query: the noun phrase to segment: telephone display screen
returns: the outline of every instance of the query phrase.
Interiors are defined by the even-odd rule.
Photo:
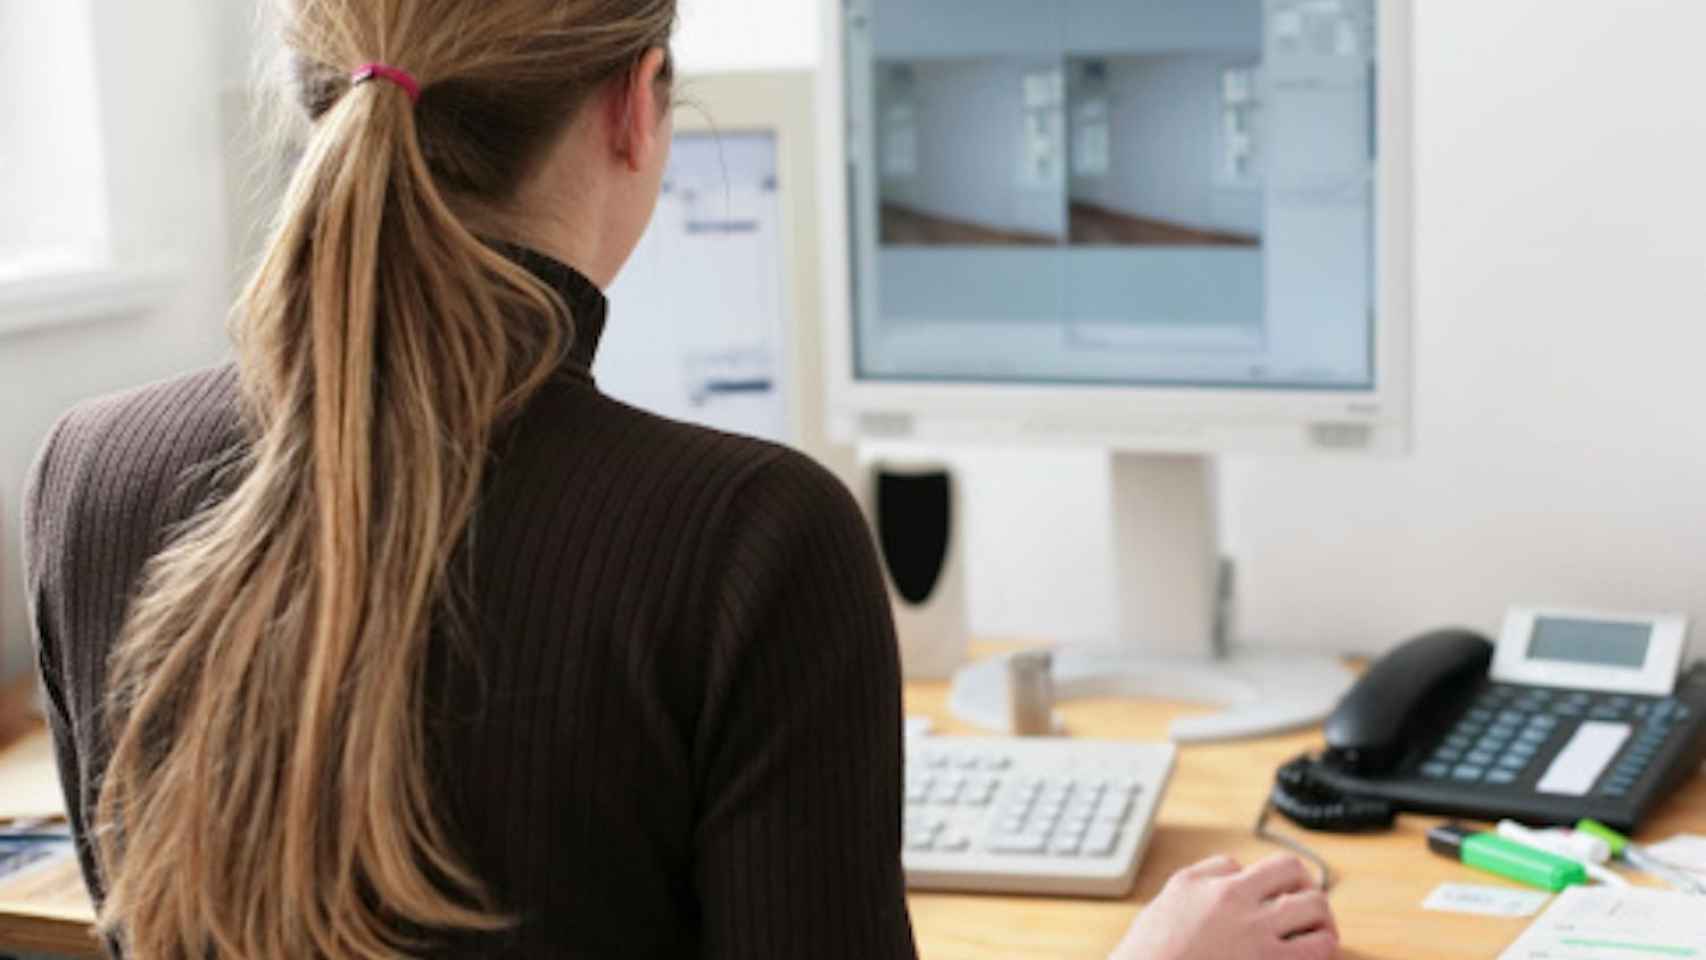
[[[1650,624],[1550,618],[1536,618],[1527,653],[1528,659],[1611,667],[1639,669],[1644,665],[1652,636]]]

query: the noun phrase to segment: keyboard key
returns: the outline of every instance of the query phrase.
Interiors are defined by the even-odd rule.
[[[1483,750],[1478,750],[1470,753],[1466,756],[1465,760],[1467,764],[1483,767],[1492,764],[1496,758],[1495,754],[1489,751]]]
[[[1458,749],[1442,747],[1434,752],[1431,759],[1435,761],[1454,763],[1460,761],[1464,754]]]
[[[1549,736],[1551,732],[1532,728],[1527,728],[1517,737],[1517,742],[1531,744],[1537,746],[1543,743]]]
[[[971,844],[969,836],[963,833],[951,833],[936,842],[936,849],[945,852],[962,852],[968,850]]]
[[[1460,734],[1454,734],[1447,737],[1443,742],[1443,746],[1457,750],[1467,750],[1473,741],[1469,736]]]
[[[978,769],[982,759],[974,755],[967,755],[959,758],[955,763],[954,766],[961,770],[966,770],[966,771]]]
[[[1488,784],[1499,785],[1507,785],[1515,782],[1517,778],[1516,772],[1506,769],[1497,769],[1487,774],[1486,781]]]
[[[1095,818],[1100,821],[1109,821],[1122,822],[1129,814],[1132,805],[1130,800],[1119,794],[1109,794],[1103,798],[1097,808]]]
[[[1083,846],[1083,851],[1085,855],[1103,857],[1112,855],[1118,844],[1119,835],[1118,831],[1110,829],[1094,828],[1086,836]]]
[[[1452,770],[1452,779],[1462,782],[1476,782],[1481,779],[1485,771],[1483,767],[1471,764],[1460,764]]]
[[[1507,770],[1518,771],[1524,768],[1528,762],[1529,759],[1508,754],[1499,758],[1497,765],[1500,768]]]
[[[942,755],[926,755],[924,762],[926,766],[934,770],[941,770],[947,768],[950,763],[949,757]]]
[[[982,762],[982,769],[993,771],[1004,771],[1010,768],[1012,762],[1009,757],[1000,755],[986,757]]]
[[[1034,834],[996,836],[990,844],[989,849],[991,853],[1013,855],[1042,854],[1047,846],[1046,839],[1040,835]]]
[[[1058,838],[1049,846],[1049,851],[1052,855],[1069,857],[1078,855],[1082,846],[1082,840],[1077,837],[1066,836]]]
[[[1420,767],[1420,772],[1423,777],[1430,779],[1444,779],[1450,775],[1451,767],[1447,763],[1439,762],[1430,762]]]
[[[1477,722],[1484,723],[1490,722],[1493,716],[1492,711],[1484,708],[1477,707],[1470,710],[1465,714],[1465,719]]]
[[[930,792],[929,802],[939,805],[953,805],[958,802],[961,790],[959,786],[949,783],[942,783]]]
[[[1549,731],[1557,726],[1558,722],[1557,717],[1547,714],[1537,714],[1528,721],[1528,729]]]

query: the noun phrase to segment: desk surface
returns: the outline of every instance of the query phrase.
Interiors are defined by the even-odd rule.
[[[1152,898],[1173,870],[1220,851],[1250,862],[1277,852],[1252,836],[1251,829],[1275,767],[1295,754],[1319,745],[1317,732],[1233,744],[1184,747],[1133,896],[1123,901],[1072,901],[1006,897],[915,894],[909,900],[922,958],[929,960],[968,958],[1101,958],[1116,944],[1141,904]],[[1427,960],[1431,958],[1493,958],[1518,935],[1528,922],[1424,912],[1419,903],[1441,882],[1501,882],[1425,852],[1424,836],[1432,818],[1403,817],[1393,833],[1362,837],[1308,835],[1305,840],[1331,863],[1340,880],[1331,899],[1341,928],[1345,960]],[[94,953],[87,931],[91,910],[73,865],[0,886],[0,950],[39,950],[75,955]],[[1163,739],[1168,721],[1189,706],[1095,700],[1063,707],[1072,735],[1112,739]],[[1706,777],[1696,776],[1652,818],[1643,834],[1656,840],[1680,832],[1706,833]],[[945,684],[912,684],[905,691],[908,714],[931,716],[941,734],[973,732],[948,717]],[[0,751],[0,776],[4,776],[8,751]]]

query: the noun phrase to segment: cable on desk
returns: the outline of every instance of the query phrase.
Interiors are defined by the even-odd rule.
[[[1318,887],[1324,893],[1330,893],[1336,879],[1327,861],[1305,844],[1293,838],[1268,830],[1268,822],[1275,809],[1271,800],[1265,801],[1255,823],[1254,835],[1262,841],[1282,847],[1296,854],[1313,865],[1318,873]]]

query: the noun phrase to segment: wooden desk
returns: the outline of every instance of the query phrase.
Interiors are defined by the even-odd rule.
[[[1133,896],[1123,901],[1083,901],[916,893],[909,901],[923,959],[1006,958],[1102,958],[1117,943],[1142,903],[1153,897],[1171,871],[1223,851],[1248,862],[1280,852],[1250,834],[1274,769],[1296,753],[1319,746],[1314,732],[1234,744],[1184,747]],[[1342,932],[1345,960],[1409,960],[1493,958],[1519,934],[1528,922],[1422,912],[1420,902],[1441,882],[1499,883],[1499,879],[1472,871],[1426,852],[1423,838],[1432,818],[1403,817],[1394,833],[1365,837],[1309,835],[1304,840],[1330,862],[1339,878],[1332,899]],[[72,956],[99,955],[87,933],[92,912],[74,865],[0,886],[0,950],[44,951]],[[1103,701],[1068,704],[1063,709],[1072,735],[1120,739],[1163,739],[1168,721],[1189,706]],[[1697,776],[1652,818],[1643,835],[1657,839],[1679,832],[1706,833],[1706,777]],[[947,715],[945,684],[913,684],[906,691],[907,713],[931,716],[939,733],[971,733]],[[0,751],[0,777],[4,776],[6,751]]]

